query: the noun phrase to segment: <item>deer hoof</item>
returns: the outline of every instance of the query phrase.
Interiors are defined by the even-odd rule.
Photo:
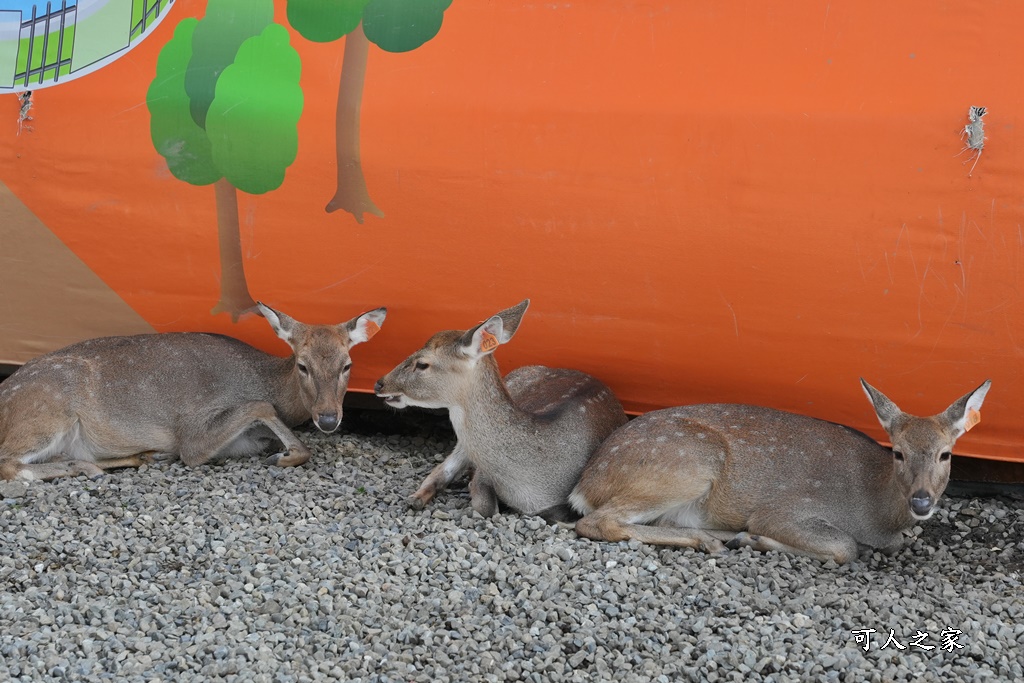
[[[712,554],[721,553],[725,551],[727,546],[721,541],[717,539],[707,539],[709,540],[702,541],[699,548],[704,552]]]
[[[263,460],[265,464],[283,467],[292,467],[301,465],[310,459],[311,454],[307,449],[292,448],[286,452],[276,453]]]
[[[263,460],[263,464],[271,466],[277,466],[281,459],[287,455],[287,454],[283,452],[279,452],[269,456]]]
[[[756,548],[760,541],[760,536],[750,534],[747,532],[740,532],[732,539],[725,544],[725,547],[731,550],[735,550],[746,547]]]
[[[159,452],[154,451],[146,454],[146,462],[154,463],[159,462],[170,462],[178,459],[178,457],[175,453]]]
[[[422,510],[425,508],[427,501],[420,497],[416,495],[412,495],[406,499],[407,504],[411,509],[416,510]]]

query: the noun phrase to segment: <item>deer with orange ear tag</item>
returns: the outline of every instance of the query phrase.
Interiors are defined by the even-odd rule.
[[[579,371],[533,366],[519,368],[503,379],[493,354],[498,347],[511,341],[530,302],[526,300],[470,329],[438,332],[420,349],[375,384],[376,393],[393,407],[447,408],[458,440],[452,454],[432,471],[408,502],[419,510],[441,490],[470,467],[474,472],[470,484],[471,506],[484,516],[496,514],[499,500],[522,513],[559,521],[574,518],[566,500],[582,469],[601,441],[627,420],[622,407],[610,389],[594,377]]]
[[[949,480],[951,452],[957,439],[977,422],[990,382],[961,397],[940,414],[921,418],[905,413],[877,389],[860,381],[892,443],[889,450],[862,433],[838,424],[759,406],[718,404],[684,406],[646,413],[610,436],[590,461],[569,501],[584,517],[577,522],[576,533],[591,539],[613,541],[635,539],[646,543],[717,550],[747,546],[757,550],[780,550],[843,563],[856,559],[859,545],[894,550],[902,541],[902,531],[931,516]]]

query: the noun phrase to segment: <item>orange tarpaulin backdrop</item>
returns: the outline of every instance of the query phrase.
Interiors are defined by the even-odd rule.
[[[1015,2],[884,2],[708,3],[593,1],[574,3],[454,0],[436,37],[411,52],[393,54],[369,45],[358,137],[367,190],[384,217],[324,211],[336,188],[335,121],[345,40],[313,44],[289,27],[290,42],[300,56],[303,105],[298,125],[298,154],[280,187],[263,195],[238,194],[239,225],[248,286],[253,296],[309,322],[339,321],[382,304],[390,309],[382,334],[355,351],[354,390],[363,390],[440,328],[464,328],[528,296],[534,302],[515,340],[497,352],[504,369],[530,363],[579,367],[603,378],[633,411],[684,403],[729,401],[763,404],[849,424],[884,438],[857,380],[862,375],[909,412],[932,414],[991,377],[982,423],[957,444],[960,453],[1000,459],[1024,460],[1021,270],[1024,247],[1024,89],[1023,5]],[[88,76],[33,93],[30,127],[18,133],[19,98],[0,95],[0,182],[155,330],[219,330],[283,354],[264,320],[211,314],[220,280],[215,188],[178,181],[152,143],[146,98],[160,53],[182,19],[207,11],[202,0],[178,0],[152,35],[122,58]],[[986,145],[976,167],[960,136],[970,105],[986,106]],[[9,224],[0,230],[0,260],[20,258]],[[7,339],[0,360],[25,361],[16,340]],[[8,300],[37,287],[30,278],[3,292]],[[277,21],[288,27],[284,1],[275,3]]]

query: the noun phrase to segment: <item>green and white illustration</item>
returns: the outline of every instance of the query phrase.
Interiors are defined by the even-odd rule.
[[[203,19],[187,18],[178,23],[172,39],[160,51],[156,74],[147,93],[153,143],[175,177],[192,185],[213,185],[217,208],[221,271],[221,298],[212,313],[228,313],[235,319],[256,307],[247,286],[239,234],[237,190],[260,195],[280,186],[298,151],[297,125],[305,101],[300,87],[301,59],[290,43],[288,29],[273,21],[274,0],[209,0]]]
[[[175,0],[0,0],[0,92],[18,92],[56,85],[90,73],[121,57],[150,33],[166,15]]]
[[[383,212],[370,198],[362,168],[359,143],[360,133],[359,122],[370,42],[388,52],[399,53],[414,50],[435,37],[441,29],[445,12],[451,4],[451,0],[340,0],[336,2],[321,0],[288,0],[287,13],[289,22],[304,38],[316,42],[332,42],[345,36],[343,63],[338,93],[335,139],[337,160],[337,190],[326,206],[327,213],[341,210],[351,213],[358,223],[364,223],[364,212],[383,218]]]
[[[285,27],[274,22],[274,0],[209,0],[204,18],[184,18],[160,53],[155,77],[147,93],[153,143],[175,177],[192,185],[213,185],[217,209],[221,273],[221,296],[212,313],[228,313],[235,321],[256,306],[248,288],[240,240],[237,191],[260,194],[279,188],[298,151],[297,126],[304,102],[300,84],[301,62]],[[384,216],[368,195],[359,154],[359,118],[368,51],[371,43],[389,52],[409,52],[436,37],[451,0],[288,0],[288,22],[306,39],[326,43],[346,37],[336,117],[337,190],[326,211],[346,210],[361,224],[365,213]]]

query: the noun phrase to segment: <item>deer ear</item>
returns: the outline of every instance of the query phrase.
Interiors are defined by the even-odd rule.
[[[500,343],[507,343],[516,332],[530,303],[530,299],[526,299],[514,306],[499,312],[494,316],[502,319],[503,331],[504,336],[500,339]]]
[[[386,317],[387,309],[382,307],[362,314],[344,324],[349,335],[350,345],[355,345],[367,341],[371,338],[378,332]]]
[[[468,357],[477,358],[491,354],[501,344],[512,338],[507,332],[501,317],[495,315],[463,335],[462,350]]]
[[[491,353],[501,344],[507,343],[514,335],[530,302],[526,299],[515,306],[499,312],[481,324],[465,333],[462,340],[463,352],[475,359]]]
[[[991,385],[991,380],[986,380],[983,384],[973,391],[963,396],[953,403],[940,417],[949,422],[954,438],[958,438],[968,431],[980,421],[980,410],[983,402]]]
[[[884,429],[891,434],[891,429],[896,419],[903,414],[896,404],[892,402],[889,398],[866,382],[862,377],[860,380],[862,387],[875,409],[876,415]]]
[[[257,302],[257,306],[261,314],[268,322],[278,337],[290,344],[294,335],[295,329],[300,323],[288,316],[267,306],[261,302]]]

